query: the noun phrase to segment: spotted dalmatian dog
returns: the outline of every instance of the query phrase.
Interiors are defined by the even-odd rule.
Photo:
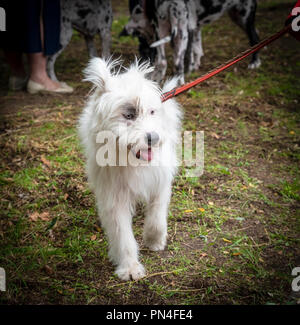
[[[155,61],[155,68],[152,78],[160,83],[165,75],[167,67],[167,62],[165,50],[165,43],[170,39],[173,50],[174,71],[179,77],[179,84],[184,84],[184,79],[185,61],[188,72],[199,69],[201,58],[203,55],[201,31],[202,26],[218,19],[227,11],[232,20],[246,32],[251,46],[255,45],[259,40],[254,24],[256,8],[256,0],[187,0],[183,1],[177,0],[135,0],[136,4],[131,13],[130,20],[124,28],[129,35],[138,35],[142,36],[146,39],[148,44],[156,45],[157,53]],[[251,69],[259,67],[261,63],[257,53],[252,56],[251,62],[248,67]]]
[[[154,47],[150,47],[148,43],[147,44],[147,39],[140,33],[134,30],[133,29],[133,33],[130,35],[138,37],[139,45],[139,49],[138,47],[140,59],[142,61],[147,61],[149,60],[151,64],[153,64],[155,60],[156,54],[156,48]],[[129,6],[129,13],[133,18],[136,13],[136,11],[142,4],[141,0],[140,3],[136,0],[129,0],[128,4]],[[126,28],[123,28],[123,29],[119,35],[119,37],[125,36],[129,36],[129,35]],[[140,5],[137,7],[138,3]]]
[[[110,0],[61,0],[61,26],[60,41],[62,48],[56,53],[48,58],[47,69],[49,77],[53,80],[58,81],[55,72],[55,62],[58,56],[59,56],[69,43],[72,37],[73,32],[73,28],[78,31],[84,36],[86,43],[89,56],[92,57],[98,56],[98,53],[93,41],[95,35],[99,34],[102,44],[102,51],[101,56],[105,58],[109,57],[111,45],[111,27],[113,18],[111,2]]]

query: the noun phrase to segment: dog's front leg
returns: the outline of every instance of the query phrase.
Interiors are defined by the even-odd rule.
[[[97,50],[94,43],[94,37],[90,35],[86,35],[84,36],[85,38],[87,48],[90,58],[94,57],[98,57],[99,56],[97,52]]]
[[[197,70],[199,69],[201,62],[201,58],[204,54],[203,52],[202,41],[201,28],[198,28],[198,29],[194,31],[194,35],[192,47],[192,51],[194,54],[194,66],[192,70],[192,71]]]
[[[62,22],[61,24],[60,39],[60,43],[62,47],[59,51],[48,57],[47,62],[47,72],[49,77],[54,81],[58,81],[57,77],[55,73],[55,64],[56,60],[59,56],[62,53],[69,43],[71,39],[73,34],[73,30],[72,25],[70,20],[65,17],[65,22]],[[64,12],[62,16],[65,16]]]
[[[112,211],[108,211],[104,214],[102,211],[101,223],[105,230],[108,237],[109,247],[109,258],[117,267],[115,272],[120,279],[125,280],[130,280],[131,278],[134,280],[144,277],[145,273],[143,266],[138,262],[138,246],[135,240],[132,229],[132,217],[128,209],[119,204],[113,207]]]
[[[106,58],[108,59],[110,55],[111,45],[111,37],[110,28],[104,28],[100,30],[101,39],[102,43],[101,48],[102,46],[102,58]]]
[[[155,196],[151,201],[147,207],[146,214],[143,237],[145,245],[154,251],[163,250],[165,247],[167,239],[167,224],[168,208],[171,195],[171,185],[164,188],[159,195]]]
[[[167,69],[167,62],[165,52],[165,48],[164,44],[157,47],[157,54],[155,64],[155,69],[152,74],[152,79],[157,82],[160,83],[164,77]]]
[[[174,64],[175,72],[179,77],[179,84],[184,84],[184,59],[186,50],[188,43],[188,33],[187,28],[181,30],[183,31],[177,35],[174,39],[173,44],[174,42]]]

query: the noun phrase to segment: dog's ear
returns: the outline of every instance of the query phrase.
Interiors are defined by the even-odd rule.
[[[154,71],[154,68],[151,64],[149,59],[144,61],[141,61],[141,59],[136,57],[135,58],[135,62],[132,66],[131,64],[131,68],[136,69],[137,69],[140,74],[145,78],[148,75]]]
[[[108,90],[108,85],[110,80],[112,76],[112,71],[120,62],[117,60],[114,61],[110,59],[106,60],[104,60],[100,58],[92,58],[83,72],[85,77],[84,77],[83,81],[87,81],[93,83],[95,87],[99,89],[104,92]]]

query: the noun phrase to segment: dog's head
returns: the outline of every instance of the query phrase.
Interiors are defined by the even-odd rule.
[[[102,131],[111,131],[116,137],[119,149],[124,150],[130,155],[140,162],[149,162],[159,158],[160,149],[167,145],[177,144],[178,138],[178,132],[180,128],[180,121],[181,113],[178,106],[174,100],[170,100],[162,103],[161,98],[162,91],[157,84],[146,77],[154,70],[148,63],[140,63],[136,60],[130,67],[121,72],[122,68],[119,61],[105,61],[99,58],[93,58],[85,70],[85,80],[94,83],[94,92],[89,102],[93,107],[97,132]]]

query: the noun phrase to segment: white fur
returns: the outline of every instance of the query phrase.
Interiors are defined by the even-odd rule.
[[[161,103],[161,91],[156,83],[146,78],[153,69],[146,63],[141,64],[137,61],[122,73],[116,69],[120,65],[120,61],[105,61],[99,58],[93,58],[85,71],[85,80],[93,83],[93,90],[89,98],[79,121],[79,133],[86,155],[86,169],[89,183],[95,194],[98,211],[101,223],[108,237],[109,247],[109,258],[116,266],[116,273],[121,280],[138,279],[145,275],[145,269],[139,261],[138,246],[135,240],[132,229],[132,219],[137,201],[143,201],[146,205],[145,219],[143,236],[144,244],[152,250],[163,250],[166,244],[167,236],[167,221],[168,209],[171,193],[171,185],[177,167],[176,146],[179,141],[182,114],[179,106],[174,99]],[[118,138],[120,149],[126,150],[131,145],[128,155],[136,161],[137,165],[118,166],[99,166],[96,161],[97,150],[104,144],[96,143],[96,135],[102,131],[111,131]],[[147,132],[156,132],[159,136],[159,142],[152,146],[153,158],[152,162],[141,161],[135,157],[135,153],[148,147],[144,139]],[[127,109],[129,103],[135,103],[139,113],[135,120],[127,120],[123,115],[123,111]],[[170,90],[176,84],[176,80],[170,80],[165,86],[163,91]]]

